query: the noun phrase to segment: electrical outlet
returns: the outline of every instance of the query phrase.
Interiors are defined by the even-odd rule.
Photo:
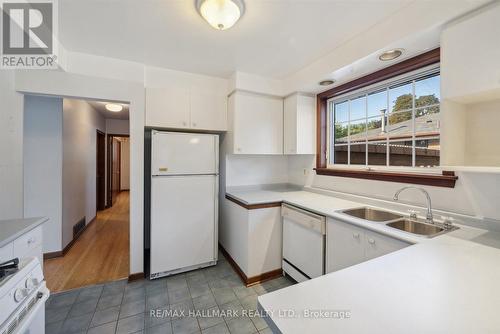
[[[308,169],[304,168],[303,171],[304,176],[307,176],[308,174]]]

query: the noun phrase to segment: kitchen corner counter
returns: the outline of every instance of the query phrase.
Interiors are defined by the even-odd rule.
[[[27,232],[35,228],[49,219],[45,217],[38,217],[36,218],[15,219],[7,220],[0,220],[0,247],[2,247],[16,239]]]
[[[363,333],[367,332],[384,334],[409,333],[500,333],[500,319],[495,313],[500,304],[500,291],[496,288],[500,279],[500,268],[497,264],[500,258],[500,250],[449,236],[442,236],[336,272],[258,297],[259,309],[269,315],[268,321],[275,333]],[[344,318],[334,318],[343,314],[349,314]],[[326,312],[321,314],[309,311]]]

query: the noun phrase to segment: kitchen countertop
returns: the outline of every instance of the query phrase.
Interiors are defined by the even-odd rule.
[[[2,247],[16,239],[22,235],[48,220],[48,218],[42,217],[38,217],[36,218],[17,219],[7,220],[0,220],[0,247]]]
[[[258,297],[259,310],[269,314],[268,323],[278,333],[421,333],[500,333],[500,319],[495,313],[500,304],[500,291],[496,288],[500,279],[500,233],[458,224],[460,229],[432,238],[420,237],[391,228],[379,223],[370,222],[345,215],[338,211],[368,205],[363,203],[292,188],[287,191],[276,191],[270,187],[263,187],[267,189],[227,189],[228,195],[247,204],[252,204],[281,201],[320,214],[345,221],[414,244],[403,249],[366,262]],[[305,310],[330,311],[317,317],[318,313],[306,315]],[[348,311],[350,318],[331,318]]]

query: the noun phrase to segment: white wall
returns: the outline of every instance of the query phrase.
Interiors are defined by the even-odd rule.
[[[120,167],[120,190],[129,190],[130,186],[130,143],[128,138],[124,138],[121,142]]]
[[[24,101],[24,217],[46,216],[50,220],[43,224],[43,253],[53,252],[62,250],[62,128],[63,124],[62,99],[60,98],[26,95]]]
[[[128,120],[112,119],[106,119],[105,121],[106,133],[109,134],[129,134],[130,132],[130,121]]]
[[[272,155],[226,155],[226,160],[225,164],[226,172],[225,182],[227,187],[241,186],[262,184],[283,183],[288,183],[288,165],[286,156]]]
[[[23,153],[22,149],[23,145],[23,99],[22,95],[14,91],[14,71],[0,70],[0,219],[20,218],[23,214]]]
[[[73,238],[73,225],[85,216],[87,224],[96,217],[96,129],[105,132],[105,122],[103,117],[86,102],[82,100],[63,99],[63,163],[62,172],[63,178],[62,183],[63,187],[62,196],[63,209],[62,220],[62,239],[64,248]]]

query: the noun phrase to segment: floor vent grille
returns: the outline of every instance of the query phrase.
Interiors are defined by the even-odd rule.
[[[83,231],[85,227],[85,223],[86,219],[84,215],[73,227],[73,239],[77,238],[82,231]]]

